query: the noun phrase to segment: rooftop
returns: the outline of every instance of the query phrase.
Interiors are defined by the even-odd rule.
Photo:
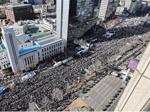
[[[45,34],[45,32],[38,32],[34,33],[31,33],[32,36],[41,36]]]
[[[30,40],[31,38],[31,37],[25,34],[21,34],[23,35],[16,36],[18,43],[21,43],[19,44],[24,43]]]
[[[22,7],[33,6],[30,4],[10,4],[12,5],[8,5],[7,8],[13,8]]]
[[[41,46],[35,43],[33,46],[25,48],[23,48],[20,50],[18,55],[21,56],[25,55],[26,54],[30,53],[39,49],[40,47],[41,49]]]
[[[47,35],[45,36],[44,36],[40,38],[37,39],[37,43],[42,46],[44,46],[48,44],[51,44],[57,41],[60,41],[62,39],[60,38],[59,38],[55,35]]]
[[[23,48],[20,50],[18,55],[21,56],[35,51],[41,48],[42,47],[43,47],[49,44],[52,44],[58,41],[62,40],[62,39],[57,37],[57,35],[45,35],[37,37],[34,38],[30,37],[29,36],[24,34],[25,35],[22,35],[18,36],[18,40],[23,43],[24,42],[31,40],[34,40],[34,42],[33,46],[29,47]],[[41,34],[43,34],[42,31]]]

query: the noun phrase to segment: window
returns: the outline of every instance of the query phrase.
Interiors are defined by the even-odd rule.
[[[38,56],[40,56],[40,53],[38,51]]]
[[[30,61],[29,63],[29,58],[27,56],[27,63],[29,66]]]
[[[32,61],[32,57],[29,57],[29,62],[31,65]]]
[[[56,49],[56,54],[58,51],[58,49]]]
[[[25,65],[27,65],[27,59],[25,57],[24,62],[25,60]]]

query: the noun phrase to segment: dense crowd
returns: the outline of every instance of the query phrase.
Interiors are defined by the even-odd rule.
[[[91,54],[87,56],[83,56],[72,61],[68,63],[64,66],[61,66],[57,68],[52,68],[42,72],[33,78],[20,84],[17,84],[15,88],[1,97],[0,98],[0,110],[27,110],[29,101],[30,101],[31,95],[32,95],[34,100],[39,106],[43,104],[40,103],[43,97],[46,96],[49,98],[48,108],[46,109],[51,110],[61,110],[65,108],[71,101],[77,97],[77,94],[75,94],[64,96],[63,100],[59,101],[57,99],[53,99],[52,94],[53,90],[57,88],[59,88],[63,93],[64,94],[80,80],[85,77],[82,73],[81,75],[81,69],[86,67],[99,61],[102,63],[101,66],[103,68],[107,67],[109,65],[113,63],[108,63],[108,61],[112,56],[120,54],[120,52],[124,52],[119,49],[127,46],[124,45],[127,43],[131,43],[135,41],[139,42],[141,39],[144,43],[146,39],[147,41],[149,37],[141,34],[149,32],[150,28],[149,24],[145,26],[139,25],[141,26],[137,25],[135,26],[124,26],[111,29],[108,29],[115,31],[115,35],[111,38],[107,39],[105,38],[100,35],[98,39],[99,41],[96,43],[94,48]],[[108,74],[104,74],[100,73],[95,77],[99,80]],[[142,35],[141,37],[137,35]],[[101,71],[99,72],[103,72],[105,71]]]

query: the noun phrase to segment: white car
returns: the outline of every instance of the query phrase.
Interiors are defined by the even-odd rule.
[[[103,36],[107,38],[111,38],[114,34],[115,33],[107,32],[103,35]]]
[[[33,71],[29,72],[20,78],[21,79],[21,83],[22,82],[31,78],[35,76],[37,74]]]

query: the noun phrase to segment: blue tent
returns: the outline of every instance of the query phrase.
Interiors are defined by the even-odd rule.
[[[7,89],[4,87],[0,87],[0,96],[4,95],[5,94]]]

